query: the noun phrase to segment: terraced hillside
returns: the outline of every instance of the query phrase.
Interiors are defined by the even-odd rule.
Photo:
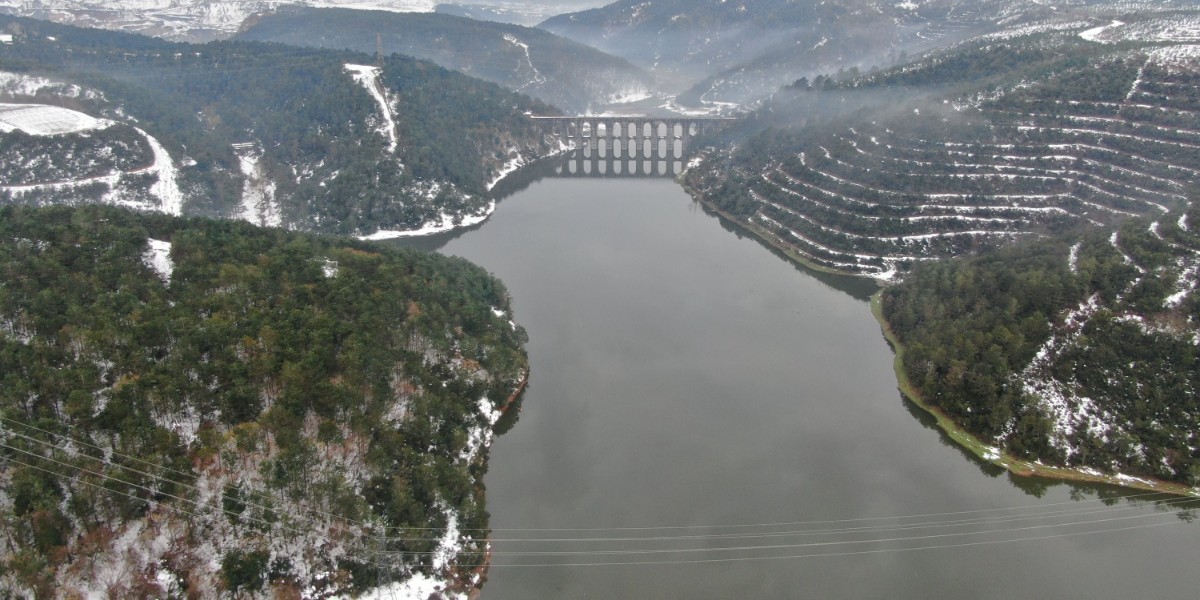
[[[1200,46],[1194,45],[1200,19],[1190,12],[1147,17],[1127,25],[1070,24],[1059,30],[994,36],[932,55],[905,67],[863,77],[807,81],[761,113],[802,114],[807,106],[816,116],[822,105],[850,100],[871,108],[815,126],[757,134],[735,152],[718,153],[688,175],[689,185],[704,199],[763,236],[819,267],[886,278],[923,260],[965,253],[1012,240],[1094,225],[1112,225],[1134,216],[1164,213],[1184,201],[1184,186],[1200,173]],[[861,100],[884,88],[905,90],[899,108]],[[1127,27],[1130,35],[1111,45],[1095,41],[1116,27]],[[778,118],[762,117],[757,122],[786,126]]]

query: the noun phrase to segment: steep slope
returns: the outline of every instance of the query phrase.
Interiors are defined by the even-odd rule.
[[[241,40],[264,41],[375,53],[378,34],[386,55],[394,52],[432,61],[444,67],[499,84],[511,90],[532,96],[571,112],[584,111],[591,107],[644,98],[652,85],[649,76],[626,61],[537,29],[439,14],[406,14],[364,11],[286,7],[253,19],[236,37]]]
[[[3,206],[0,210],[0,381],[0,592],[4,596],[221,597],[245,593],[312,596],[351,595],[383,587],[425,598],[438,586],[463,592],[479,584],[480,531],[488,528],[481,479],[494,423],[525,377],[524,332],[507,318],[509,298],[501,283],[467,262],[428,253],[388,250],[362,243],[267,230],[232,221],[186,220],[103,207],[33,209]]]
[[[888,278],[918,262],[1063,230],[1113,224],[1140,214],[1160,215],[1183,202],[1185,187],[1200,171],[1196,150],[1200,147],[1200,48],[1174,28],[1200,22],[1196,11],[1166,15],[1126,16],[1142,32],[1115,47],[1090,41],[1095,26],[1083,22],[1055,31],[989,36],[906,66],[872,75],[801,82],[749,119],[747,129],[770,128],[767,133],[753,134],[738,151],[718,153],[688,175],[689,185],[704,199],[768,239],[813,264],[836,270]],[[809,118],[813,126],[794,128]]]
[[[422,61],[394,56],[377,69],[368,55],[249,43],[215,42],[200,46],[0,16],[0,28],[15,25],[22,31],[13,44],[0,49],[0,91],[10,102],[67,104],[91,117],[138,127],[154,152],[157,178],[139,169],[109,170],[99,182],[95,169],[69,174],[59,171],[0,191],[4,201],[25,203],[52,203],[144,197],[142,189],[172,179],[178,189],[171,212],[245,218],[261,223],[298,229],[360,235],[450,226],[485,217],[491,210],[488,186],[507,164],[553,151],[524,113],[547,110],[540,103]],[[10,170],[30,158],[9,153],[2,157]]]
[[[902,345],[902,370],[924,401],[940,410],[980,440],[988,457],[1015,468],[1037,470],[1048,464],[1069,467],[1076,473],[1125,485],[1155,486],[1154,480],[1177,482],[1200,494],[1200,452],[1196,451],[1200,422],[1200,292],[1200,238],[1193,229],[1200,211],[1194,199],[1184,210],[1128,223],[1117,230],[1014,247],[978,258],[920,265],[904,282],[882,292],[882,314]]]

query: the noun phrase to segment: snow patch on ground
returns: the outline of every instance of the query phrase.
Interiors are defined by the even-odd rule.
[[[282,211],[276,196],[276,183],[268,178],[260,164],[262,153],[252,144],[236,144],[234,148],[239,160],[240,169],[245,177],[241,202],[236,218],[264,227],[278,227],[282,225]]]
[[[491,181],[487,183],[486,188],[489,192],[503,179],[508,175],[514,172],[528,163],[527,159],[515,148],[509,148],[510,159],[499,169],[497,173]]]
[[[169,283],[173,274],[174,264],[170,256],[172,244],[168,241],[152,239],[148,239],[148,249],[143,253],[142,258],[147,267],[155,271],[164,282]]]
[[[370,241],[376,241],[408,237],[422,236],[446,232],[461,227],[469,227],[483,222],[495,211],[495,201],[488,204],[485,208],[476,214],[459,217],[455,215],[444,213],[437,218],[426,223],[423,227],[413,230],[381,230],[369,235],[359,236],[359,240]]]
[[[1075,395],[1064,383],[1054,379],[1049,370],[1058,351],[1075,343],[1089,319],[1101,308],[1099,295],[1093,295],[1064,317],[1063,322],[1039,350],[1032,362],[1022,371],[1023,392],[1036,399],[1043,413],[1053,423],[1053,431],[1049,436],[1051,444],[1069,456],[1077,453],[1078,449],[1071,446],[1067,437],[1082,429],[1095,436],[1106,436],[1114,427],[1108,423],[1110,416],[1100,412],[1092,399]]]
[[[370,590],[358,598],[385,600],[425,600],[431,597],[441,597],[451,600],[467,600],[469,594],[446,592],[450,582],[446,579],[414,572],[407,580]],[[459,528],[457,513],[443,502],[437,501],[437,508],[446,514],[446,526],[432,555],[432,569],[434,573],[445,573],[463,551],[465,544],[473,541],[469,535],[465,536]],[[490,446],[493,438],[493,428],[503,414],[485,395],[478,400],[477,406],[483,422],[469,430],[467,445],[459,458],[473,462],[482,450]],[[500,317],[508,316],[505,311],[493,307],[493,313]]]
[[[449,600],[467,600],[468,595],[464,593],[449,593],[445,592],[447,585],[445,581],[420,573],[415,573],[405,581],[395,583],[368,591],[361,595],[355,596],[360,600],[427,600],[431,598],[440,597]]]
[[[190,446],[195,441],[203,419],[196,411],[194,406],[189,406],[185,412],[167,415],[152,414],[152,418],[158,426],[173,432],[179,436],[184,445]]]
[[[655,95],[651,90],[638,86],[640,87],[631,88],[614,92],[605,99],[605,104],[611,105],[620,104],[628,104],[640,102],[653,98]]]
[[[152,185],[151,191],[161,202],[160,210],[167,214],[178,216],[182,214],[183,195],[178,185],[178,172],[169,154],[159,141],[139,128],[135,128],[148,141],[156,161],[149,171],[157,173],[158,178],[156,183]]]
[[[9,338],[15,340],[24,345],[28,345],[34,340],[34,334],[18,324],[14,320],[6,319],[0,321],[0,333]]]
[[[1124,263],[1133,266],[1140,274],[1145,274],[1146,270],[1135,262],[1132,257],[1123,251],[1120,245],[1119,232],[1115,230],[1110,236],[1109,241],[1112,246],[1122,257]]]
[[[990,39],[995,40],[1006,40],[1046,32],[1080,29],[1089,25],[1087,21],[1073,21],[1069,22],[1055,21],[1034,23],[979,36],[980,40]]]
[[[1078,273],[1078,258],[1079,252],[1082,246],[1082,242],[1078,242],[1070,248],[1070,251],[1068,257],[1068,267],[1071,273]]]
[[[546,79],[535,66],[531,57],[528,44],[523,42],[515,36],[505,32],[503,39],[513,45],[523,50],[526,64],[530,72],[530,80],[516,89],[516,91],[521,91],[532,85],[541,85],[546,83]],[[517,70],[520,71],[522,67],[518,65]]]
[[[1120,473],[1116,473],[1115,478],[1124,483],[1136,483],[1150,486],[1154,486],[1155,483],[1147,479],[1135,477]]]
[[[386,92],[379,81],[379,74],[381,70],[377,67],[351,64],[344,64],[345,69],[351,73],[354,80],[364,87],[372,95],[379,107],[384,123],[380,128],[381,132],[389,141],[388,152],[395,153],[398,143],[395,123],[390,103],[386,96]]]
[[[1200,45],[1194,44],[1169,46],[1156,49],[1150,53],[1151,59],[1162,65],[1178,65],[1182,64],[1187,65],[1195,63],[1200,60]]]
[[[0,132],[8,132],[19,130],[31,135],[40,136],[48,136],[102,129],[110,126],[115,122],[105,119],[97,119],[81,112],[55,106],[36,104],[18,104],[0,103]]]
[[[1079,37],[1085,40],[1093,42],[1101,42],[1101,37],[1109,30],[1125,25],[1125,23],[1118,20],[1113,20],[1110,24],[1101,26],[1086,30],[1080,33]]]
[[[97,91],[83,88],[78,85],[55,81],[41,77],[9,72],[0,71],[0,92],[17,97],[28,97],[32,98],[44,93],[50,95],[71,98],[104,98],[103,94]]]
[[[1196,290],[1197,285],[1200,280],[1200,263],[1194,260],[1190,261],[1185,257],[1180,257],[1176,263],[1180,271],[1176,284],[1176,291],[1165,299],[1164,306],[1169,309],[1178,307],[1190,294]]]
[[[484,418],[487,425],[472,427],[468,430],[468,439],[467,444],[460,456],[462,460],[469,463],[475,461],[480,451],[489,447],[493,439],[493,427],[502,415],[501,411],[495,408],[492,402],[485,396],[480,399],[477,405],[480,413]]]

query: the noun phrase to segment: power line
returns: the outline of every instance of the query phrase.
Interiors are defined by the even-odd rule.
[[[110,452],[112,456],[136,462],[147,466],[164,470],[191,479],[196,475],[164,465],[117,452],[86,441],[50,431],[0,415],[0,421],[17,424],[35,431],[56,437],[67,442],[96,449],[103,453]],[[80,452],[80,454],[109,465],[127,469],[136,473],[199,491],[196,486],[163,476],[142,471],[123,465],[115,465],[109,460],[96,457]],[[295,507],[312,515],[335,519],[364,528],[377,527],[326,511],[309,507],[305,505]],[[266,501],[278,501],[278,499],[264,492],[247,491],[247,495]],[[52,447],[58,448],[49,442],[18,433],[10,429],[8,433]],[[247,505],[266,510],[274,509],[251,501],[246,501]],[[226,493],[222,491],[221,498],[227,497]],[[242,501],[241,497],[236,499]]]
[[[774,556],[757,556],[670,560],[574,563],[508,564],[487,562],[488,568],[538,568],[571,567],[634,566],[657,566],[771,561],[834,557],[854,556],[948,549],[1048,540],[1143,529],[1174,524],[1170,522],[1144,524],[1090,531],[1064,533],[1024,537],[1002,540],[987,540],[949,544],[940,544],[902,548],[886,548],[852,551]],[[1187,511],[1177,511],[1176,515]]]
[[[496,555],[525,556],[634,555],[685,554],[707,552],[745,552],[775,550],[792,550],[802,548],[841,546],[954,538],[970,536],[1040,530],[1053,527],[1070,527],[1099,524],[1160,516],[1164,513],[1146,513],[1141,514],[1090,520],[1063,524],[1034,525],[994,530],[959,532],[858,540],[846,540],[811,542],[792,544],[772,544],[737,546],[710,548],[606,550],[560,551],[517,551],[495,552]],[[1189,509],[1181,509],[1175,512],[1184,512]]]
[[[652,526],[600,527],[491,528],[487,531],[495,532],[637,532],[740,529],[788,527],[811,525],[830,525],[955,516],[1000,512],[1008,512],[1067,505],[1078,505],[1081,501],[1071,500],[1052,503],[995,508],[885,516],[816,520],[782,521],[721,525],[674,525]],[[1177,495],[1164,492],[1147,492],[1121,497],[1128,500],[1146,499],[1153,496],[1168,498],[1181,498]],[[1104,498],[1094,498],[1087,501],[1104,501]],[[1191,497],[1181,497],[1191,499],[1196,499]],[[422,528],[407,528],[414,530]]]
[[[896,517],[877,517],[849,519],[802,521],[716,526],[678,526],[603,528],[487,529],[458,528],[459,533],[498,532],[645,532],[664,531],[750,529],[773,528],[765,531],[647,536],[601,537],[525,537],[489,538],[494,543],[582,543],[692,541],[728,539],[759,539],[783,537],[867,533],[970,526],[1044,519],[1058,516],[1090,514],[1118,510],[1108,507],[1062,510],[994,517],[981,516],[977,518],[945,521],[922,521],[914,523],[892,523],[884,525],[815,529],[775,529],[808,525],[835,525],[965,515],[982,515],[1067,505],[1078,506],[1079,500],[1042,505],[922,514]],[[107,460],[80,453],[86,457],[145,476],[198,491],[196,486],[151,473],[112,463]],[[359,521],[301,505],[300,509],[311,514],[323,516],[367,529],[378,527]],[[11,422],[72,442],[104,451],[101,447],[0,416],[0,420]],[[384,535],[381,539],[388,542],[436,542],[443,538]],[[1128,502],[1159,496],[1165,504],[1169,498],[1180,498],[1156,491],[1125,497]],[[114,456],[126,457],[137,462],[190,477],[187,473],[159,464],[113,452]],[[432,531],[446,531],[447,527],[386,527],[385,530]],[[46,441],[10,431],[12,435],[52,447],[59,448]],[[244,504],[265,510],[275,509],[246,500]],[[269,500],[277,500],[265,494],[253,494]],[[1102,497],[1089,501],[1105,501]]]
[[[200,519],[205,518],[203,514],[171,504],[145,498],[119,490],[112,489],[86,480],[79,479],[74,481],[103,491],[146,502],[163,509]],[[43,472],[61,478],[67,478],[67,475],[6,456],[1,458],[5,461]],[[374,558],[370,560],[356,557],[348,552],[343,558],[365,564],[377,564],[379,555],[377,550],[364,549],[365,554],[375,554]],[[222,509],[223,513],[233,515],[230,511]],[[101,476],[107,479],[114,479],[109,477]],[[407,553],[417,555],[422,553]]]
[[[1165,514],[1182,515],[1190,512],[1195,507],[1190,506],[1173,511],[1156,512],[1063,523],[1055,523],[973,531],[863,539],[825,541],[788,544],[763,544],[740,546],[685,548],[587,550],[517,551],[492,551],[485,554],[499,556],[581,556],[682,554],[697,553],[746,552],[853,545],[901,542],[1011,533],[1025,531],[1032,531],[1054,528],[1085,526],[1157,517]],[[1195,503],[1189,499],[1181,499],[1180,503]],[[473,554],[466,552],[459,554]]]
[[[759,539],[787,537],[842,535],[862,534],[929,529],[939,529],[980,525],[990,525],[1046,519],[1063,516],[1076,516],[1134,509],[1138,507],[1128,505],[1117,508],[1105,506],[1079,510],[1066,510],[995,518],[948,521],[931,521],[918,523],[852,528],[803,530],[791,530],[751,533],[634,537],[606,537],[584,538],[565,537],[559,538],[489,538],[490,542],[519,543],[531,542],[546,543],[649,542],[654,541],[694,541],[744,539]]]
[[[791,544],[765,544],[711,548],[555,551],[452,551],[453,557],[488,556],[517,556],[560,557],[593,556],[648,556],[659,555],[739,553],[838,547],[867,544],[900,543],[924,540],[941,540],[967,536],[1000,535],[1023,531],[1036,531],[1050,528],[1087,526],[1160,516],[1164,514],[1183,515],[1190,507],[1166,513],[1152,513],[1056,524],[1029,525],[1021,527],[860,540],[840,540]],[[498,568],[520,568],[562,566],[578,567],[635,565],[696,564],[813,558],[827,556],[847,556],[974,546],[1056,538],[1165,525],[1167,522],[1080,532],[1072,532],[1007,539],[941,544],[902,548],[888,548],[797,554],[781,556],[724,556],[690,559],[533,564],[494,564]],[[0,446],[92,475],[189,503],[198,508],[203,508],[199,502],[164,493],[102,473],[97,473],[72,464],[41,456],[20,448],[0,443]],[[108,488],[83,480],[78,482],[197,517],[203,517],[199,513]],[[409,552],[387,551],[381,548],[373,552],[376,562],[383,556],[430,556],[447,554],[444,549],[430,552]],[[6,456],[8,461],[62,477],[66,475]],[[1048,514],[1008,517],[1002,520],[1025,520],[1079,511],[1056,511]],[[246,519],[303,535],[302,530],[250,517]],[[1181,498],[1169,506],[1195,503],[1195,499]],[[235,515],[221,508],[219,512]],[[858,528],[869,532],[875,528]],[[988,524],[984,521],[972,524]]]
[[[540,568],[563,567],[650,566],[796,560],[811,558],[857,556],[971,547],[1065,538],[1142,529],[1173,524],[1173,522],[1151,523],[1076,532],[1067,532],[1043,535],[943,544],[933,544],[900,548],[877,548],[873,549],[766,556],[744,556],[665,560],[585,562],[568,563],[516,564],[490,563],[471,565],[458,565],[465,568],[488,566],[492,568]],[[1188,509],[1182,510],[1091,521],[1071,525],[1085,525],[1141,518],[1184,514]],[[847,543],[873,543],[943,538],[948,535],[898,538],[891,540],[867,540]],[[150,500],[153,504],[169,510],[199,518],[204,515],[179,507]],[[5,456],[4,460],[48,473],[61,478],[66,475]],[[138,500],[145,500],[137,496],[107,488],[91,482],[79,480],[83,484]],[[376,554],[375,560],[362,559],[348,554],[347,559],[374,565],[380,556],[398,554],[385,552]],[[813,547],[823,547],[847,544],[838,542],[785,546],[790,548]],[[509,554],[496,552],[476,553],[458,552],[456,556],[500,555]],[[983,533],[1008,533],[1014,531],[1043,529],[1045,525],[1026,528],[987,532]],[[538,554],[542,556],[556,555],[561,556],[570,554],[559,552]],[[750,547],[758,550],[767,549],[763,547]],[[406,553],[412,555],[417,555],[422,553]],[[718,550],[735,550],[727,548]],[[695,549],[701,551],[711,549]]]
[[[789,537],[868,534],[929,529],[939,529],[1042,520],[1060,516],[1074,516],[1132,509],[1131,505],[1118,508],[1104,506],[1081,510],[1063,510],[993,518],[948,520],[876,526],[805,530],[766,531],[762,532],[691,535],[621,537],[500,538],[487,539],[492,543],[601,543],[624,542],[673,542],[745,539],[763,539]],[[440,542],[442,538],[391,536],[378,537],[381,542]],[[168,483],[200,491],[198,487],[135,469],[128,469],[135,473]],[[104,474],[91,471],[53,459],[47,459],[62,465],[151,491],[151,489]],[[22,438],[62,450],[48,442],[13,432],[9,432]],[[364,529],[370,529],[370,525],[347,519],[341,519]],[[245,504],[267,511],[274,511],[273,507],[249,503]],[[984,530],[979,532],[965,532],[961,534],[971,534],[997,530]],[[40,456],[27,451],[16,449],[27,454]],[[169,497],[180,499],[181,497],[163,493]],[[1074,525],[1078,523],[1064,523],[1057,526]],[[82,455],[89,458],[105,461],[86,455]],[[104,462],[110,466],[122,466]],[[220,498],[225,499],[226,495],[221,493]],[[1,443],[3,447],[15,448]],[[187,500],[198,506],[198,502]]]

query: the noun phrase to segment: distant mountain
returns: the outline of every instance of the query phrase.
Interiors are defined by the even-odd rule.
[[[534,26],[550,17],[569,11],[552,0],[545,2],[518,0],[495,0],[479,2],[440,3],[436,5],[435,12],[474,19],[528,26]]]
[[[622,0],[601,8],[553,17],[539,27],[630,59],[637,64],[696,77],[713,74],[787,47],[792,53],[813,53],[846,63],[867,51],[884,51],[933,27],[932,22],[951,10],[932,5],[965,4],[934,0],[918,3],[898,3],[869,0],[743,0],[732,2],[717,0]],[[868,41],[866,47],[854,47]]]
[[[906,54],[914,54],[1002,27],[1060,17],[1064,12],[1088,10],[1090,6],[1119,5],[1120,10],[1135,10],[1139,7],[1163,8],[1164,3],[1148,0],[1113,1],[1099,0],[1070,0],[1054,4],[1024,0],[919,0],[900,2],[887,0],[622,0],[601,8],[553,17],[539,27],[626,58],[638,65],[677,75],[682,85],[690,88],[681,99],[689,103],[714,102],[747,103],[769,95],[783,82],[852,67],[866,70],[873,66],[886,67],[901,61]]]
[[[284,5],[299,4],[307,6],[334,6],[406,12],[430,12],[435,9],[433,0],[137,0],[0,0],[0,12],[79,26],[125,31],[180,41],[207,41],[227,38],[236,32],[247,17]]]
[[[0,173],[20,174],[18,179],[0,180],[0,203],[39,204],[109,202],[169,212],[231,217],[296,229],[358,235],[448,228],[482,219],[491,211],[490,186],[504,170],[557,149],[544,139],[524,113],[549,110],[545,105],[424,61],[393,55],[379,69],[371,55],[245,42],[215,42],[197,46],[120,33],[58,25],[42,21],[0,16],[0,30],[17,31],[13,44],[0,48],[0,93],[7,103],[44,106],[36,112],[64,121],[58,128],[30,127],[37,119],[12,110],[0,114],[11,122],[0,130]],[[89,120],[107,124],[80,131],[68,126]]]
[[[394,13],[368,11],[282,7],[270,13],[251,19],[236,39],[264,41],[375,53],[378,34],[386,54],[398,53],[432,61],[444,67],[500,84],[508,89],[535,97],[571,112],[585,111],[590,107],[641,99],[648,95],[652,84],[650,75],[626,61],[538,29],[440,14]]]
[[[965,254],[1018,240],[1095,227],[1111,227],[1138,215],[1161,215],[1180,206],[1200,171],[1200,111],[1200,10],[1123,14],[1120,19],[1056,22],[991,34],[886,71],[800,80],[745,119],[736,148],[715,152],[685,179],[702,200],[803,260],[819,267],[889,279],[929,259]]]

